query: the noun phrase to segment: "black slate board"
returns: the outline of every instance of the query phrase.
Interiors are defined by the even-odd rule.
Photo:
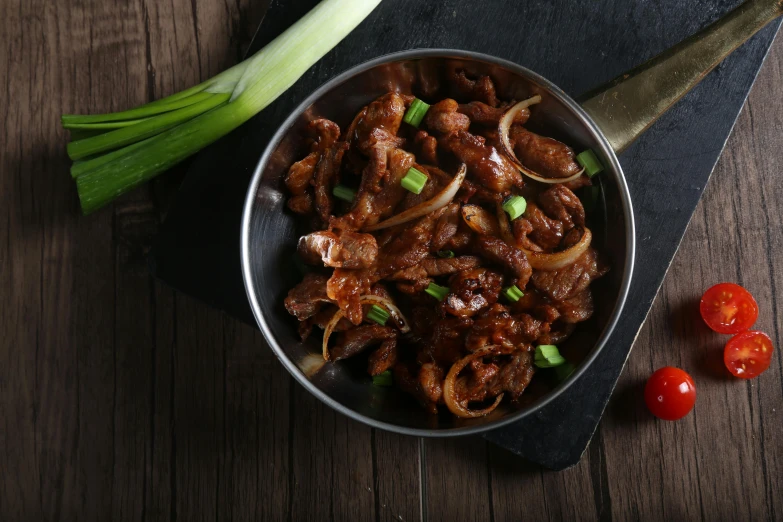
[[[239,260],[239,237],[241,210],[248,182],[267,140],[290,111],[316,87],[347,68],[384,53],[413,48],[438,47],[474,50],[505,58],[535,70],[573,95],[585,92],[640,63],[700,29],[741,3],[736,0],[558,0],[527,2],[448,0],[437,2],[415,0],[386,0],[359,28],[315,66],[292,89],[253,120],[198,155],[192,164],[155,242],[149,261],[154,274],[175,287],[255,325],[242,282]],[[637,228],[637,262],[634,278],[623,316],[609,344],[589,372],[554,402],[523,421],[485,435],[487,439],[519,455],[553,469],[563,469],[576,463],[589,443],[637,335],[683,235],[692,214],[778,28],[779,21],[766,28],[719,67],[620,157],[633,196]],[[316,0],[274,0],[249,52],[256,51],[315,4]]]

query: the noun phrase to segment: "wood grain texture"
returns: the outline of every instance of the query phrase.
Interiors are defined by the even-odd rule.
[[[247,45],[262,12],[259,2],[202,0],[56,2],[5,0],[0,6],[0,220],[0,520],[499,520],[780,520],[783,516],[783,362],[778,352],[769,371],[750,383],[729,378],[721,363],[722,336],[707,331],[696,316],[694,303],[706,286],[722,280],[739,281],[755,294],[762,308],[757,326],[771,335],[779,351],[783,326],[783,184],[779,175],[783,146],[783,39],[775,43],[633,351],[600,429],[579,465],[562,473],[547,472],[479,439],[424,441],[375,431],[331,411],[294,383],[272,354],[257,331],[150,279],[144,260],[173,182],[164,180],[125,197],[113,207],[88,218],[80,217],[63,148],[67,137],[57,124],[60,113],[121,109],[180,90],[234,63]],[[645,377],[662,365],[680,365],[696,377],[699,396],[695,412],[679,423],[651,420],[640,398]]]

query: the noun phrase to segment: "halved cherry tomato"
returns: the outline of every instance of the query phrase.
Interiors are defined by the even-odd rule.
[[[696,391],[694,382],[690,375],[681,369],[673,367],[663,367],[654,372],[647,381],[644,393],[645,401],[648,408],[653,415],[664,420],[677,420],[688,414],[694,406],[696,399]]]
[[[724,362],[728,370],[737,377],[748,379],[756,377],[769,368],[774,347],[771,340],[765,333],[758,331],[747,331],[732,337],[727,343],[724,350]]]
[[[747,290],[740,286],[732,283],[722,283],[709,288],[701,298],[700,307],[701,315],[707,325],[716,332],[726,334],[736,334],[749,329],[755,322],[758,316],[758,307],[754,298]]]

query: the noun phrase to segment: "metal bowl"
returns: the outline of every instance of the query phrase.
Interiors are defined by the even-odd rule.
[[[265,149],[250,184],[244,208],[241,233],[241,259],[245,285],[253,313],[269,345],[292,376],[319,399],[341,413],[373,427],[415,436],[442,437],[481,433],[524,418],[550,402],[584,374],[606,345],[623,309],[632,276],[635,242],[631,199],[619,162],[605,136],[581,107],[556,86],[530,70],[507,61],[477,53],[453,50],[425,49],[390,54],[353,67],[316,90],[286,120]],[[503,405],[487,417],[466,420],[454,418],[446,409],[438,415],[427,414],[411,397],[397,389],[373,386],[362,365],[346,361],[325,364],[321,356],[320,337],[316,334],[303,344],[298,337],[296,320],[287,313],[282,303],[288,291],[303,277],[292,262],[298,238],[304,233],[294,215],[287,210],[283,179],[290,165],[308,153],[303,132],[308,121],[321,116],[337,122],[343,130],[363,106],[389,90],[415,94],[427,100],[453,96],[447,79],[450,72],[460,68],[473,75],[488,75],[494,80],[500,99],[523,99],[537,93],[543,97],[528,125],[573,146],[576,150],[591,148],[604,163],[605,171],[599,176],[601,191],[598,208],[591,218],[595,246],[609,258],[612,268],[608,275],[593,284],[596,311],[592,319],[579,325],[571,338],[560,346],[562,354],[577,368],[565,382],[559,382],[546,372],[539,372],[525,393],[520,409]]]

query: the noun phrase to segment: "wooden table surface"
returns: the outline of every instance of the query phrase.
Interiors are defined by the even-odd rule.
[[[761,307],[757,327],[769,333],[780,350],[783,325],[783,162],[783,39],[775,43],[632,352],[600,428],[579,465],[562,473],[546,471],[476,438],[424,441],[374,430],[340,416],[314,399],[289,377],[255,330],[151,279],[144,256],[178,180],[176,174],[121,199],[116,205],[87,218],[80,216],[64,150],[67,136],[57,123],[60,113],[120,110],[172,93],[217,73],[238,59],[260,20],[259,2],[210,0],[51,2],[40,0],[0,1],[0,275],[0,520],[423,520],[779,520],[783,518],[783,383],[780,352],[765,375],[749,382],[729,378],[722,366],[722,336],[708,332],[698,318],[696,302],[703,289],[722,280],[737,281],[753,291]],[[695,410],[675,424],[655,420],[647,413],[641,399],[644,380],[656,367],[678,365],[693,374],[699,391]]]

